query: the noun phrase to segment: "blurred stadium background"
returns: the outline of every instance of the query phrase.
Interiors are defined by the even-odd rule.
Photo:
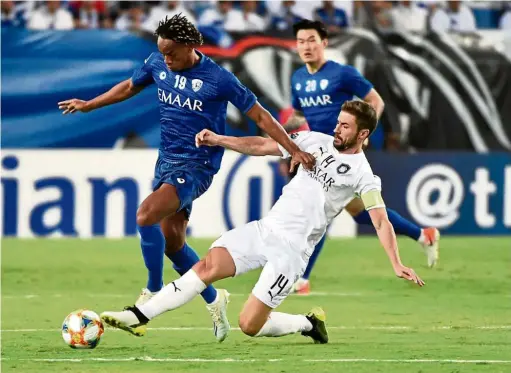
[[[509,258],[511,237],[511,3],[486,1],[191,1],[131,2],[109,1],[2,1],[1,74],[2,215],[2,368],[7,371],[169,371],[231,371],[240,366],[220,363],[225,359],[244,362],[248,371],[304,370],[374,372],[450,372],[459,369],[459,361],[472,361],[462,371],[511,372],[509,329]],[[439,227],[443,235],[440,268],[427,272],[419,251],[408,241],[400,240],[402,254],[423,275],[429,287],[420,294],[394,282],[371,231],[341,214],[330,230],[331,239],[314,276],[316,294],[308,298],[293,297],[283,306],[301,313],[317,302],[344,310],[331,321],[334,344],[323,352],[304,344],[299,337],[285,341],[249,341],[236,331],[234,345],[208,346],[208,320],[198,302],[160,322],[162,329],[141,343],[112,332],[92,354],[65,350],[58,334],[59,322],[76,307],[99,309],[130,304],[144,284],[144,270],[136,238],[135,211],[149,191],[159,142],[159,115],[155,89],[150,87],[129,101],[86,114],[62,116],[56,102],[70,98],[91,99],[125,78],[157,48],[152,33],[160,18],[182,12],[197,23],[207,42],[200,50],[237,75],[276,118],[285,119],[290,110],[290,76],[300,64],[290,26],[301,18],[324,20],[331,34],[327,58],[357,67],[374,85],[387,104],[377,132],[372,136],[367,154],[374,170],[382,179],[385,202],[418,225]],[[277,199],[285,182],[275,158],[248,158],[228,151],[211,189],[195,203],[188,234],[201,253],[213,239],[228,229],[263,216]],[[230,105],[227,126],[229,134],[241,136],[258,134],[258,128]],[[224,282],[237,293],[249,293],[254,277]],[[231,308],[233,325],[242,300],[235,296]],[[152,364],[128,360],[144,356],[162,359]],[[299,349],[299,359],[287,361]],[[169,265],[167,278],[174,276]]]

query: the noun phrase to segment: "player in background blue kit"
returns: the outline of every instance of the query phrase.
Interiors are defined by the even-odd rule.
[[[225,134],[227,103],[231,102],[241,111],[256,122],[258,126],[293,155],[293,167],[299,163],[310,170],[316,161],[313,156],[300,150],[276,120],[258,103],[255,95],[238,81],[235,76],[195,49],[203,43],[202,36],[191,22],[179,14],[161,22],[155,33],[158,37],[157,45],[160,53],[152,53],[142,66],[133,73],[132,77],[118,84],[107,92],[89,101],[74,99],[58,102],[63,113],[86,112],[129,99],[151,84],[156,84],[155,95],[158,99],[160,110],[161,138],[152,193],[140,205],[136,218],[144,260],[148,273],[147,288],[143,290],[136,304],[144,304],[163,287],[163,263],[164,253],[171,260],[176,271],[183,275],[200,259],[195,252],[185,241],[186,229],[194,200],[207,190],[219,168],[224,150],[220,147],[195,147],[195,135],[203,129],[209,129],[221,134]],[[221,342],[225,339],[230,328],[226,313],[229,294],[225,291],[208,286],[201,294],[213,319],[215,337]],[[142,327],[132,333],[139,335],[146,333]]]
[[[297,39],[297,47],[298,53],[305,66],[296,70],[291,79],[291,86],[292,104],[294,111],[284,126],[288,132],[292,132],[307,123],[310,130],[332,135],[336,125],[341,106],[346,101],[352,100],[354,96],[365,101],[373,106],[379,119],[384,109],[383,100],[370,82],[363,77],[353,66],[343,65],[325,58],[325,49],[328,43],[326,27],[319,21],[302,20],[293,26],[294,33]],[[403,218],[394,210],[387,208],[389,218],[397,233],[408,236],[421,244],[427,257],[428,266],[433,267],[438,259],[438,249],[439,233],[436,228],[428,228],[422,229],[413,223]],[[326,234],[316,247],[309,261],[308,266],[302,278],[295,283],[294,291],[305,296],[310,292],[309,276],[325,242]],[[360,198],[356,198],[345,208],[358,224],[373,224]]]

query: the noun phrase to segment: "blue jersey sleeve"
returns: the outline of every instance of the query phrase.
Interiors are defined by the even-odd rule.
[[[223,77],[219,82],[219,89],[220,97],[230,102],[245,114],[247,112],[254,106],[257,101],[257,98],[253,92],[242,84],[232,73],[226,71]]]
[[[291,103],[293,108],[298,111],[302,111],[302,109],[299,98],[297,95],[296,89],[301,87],[299,83],[295,83],[296,81],[295,77],[296,75],[296,71],[291,78]]]
[[[292,106],[295,110],[299,111],[303,111],[302,110],[299,99],[297,96],[294,88],[292,88],[291,91],[291,100]]]
[[[153,55],[152,53],[144,62],[144,65],[136,69],[133,73],[131,78],[134,85],[138,86],[142,85],[143,86],[147,86],[154,83],[152,72],[152,68],[151,64]]]
[[[342,27],[348,27],[348,22],[347,18],[348,18],[345,11],[341,9],[337,9],[335,10],[337,18],[338,21],[337,26]]]
[[[363,77],[357,69],[352,66],[344,66],[342,74],[342,78],[343,86],[344,91],[351,93],[361,99],[365,98],[370,91],[374,87],[368,80]]]

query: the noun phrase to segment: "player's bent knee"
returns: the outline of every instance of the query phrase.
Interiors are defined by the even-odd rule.
[[[156,224],[158,222],[153,222],[149,213],[146,209],[141,208],[137,211],[136,220],[136,224],[139,226],[148,226]]]
[[[242,315],[240,315],[239,320],[239,326],[242,332],[247,335],[252,337],[256,336],[259,332],[261,328],[259,324],[258,326],[251,318],[245,317]]]
[[[201,259],[201,260],[194,264],[192,268],[202,280],[207,273],[207,267],[204,259]]]
[[[218,275],[218,268],[216,268],[208,263],[206,259],[201,259],[200,261],[196,263],[193,267],[193,269],[197,274],[200,279],[207,285],[208,285],[214,282]]]

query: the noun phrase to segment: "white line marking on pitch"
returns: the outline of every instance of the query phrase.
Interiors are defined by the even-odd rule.
[[[328,330],[359,330],[406,331],[430,331],[453,330],[511,330],[511,325],[500,325],[478,326],[444,326],[424,327],[416,326],[418,327],[406,326],[391,325],[387,326],[328,326]],[[148,327],[148,331],[209,331],[213,329],[210,327],[153,327],[155,328]],[[1,333],[9,333],[50,332],[58,332],[62,329],[2,329]],[[108,331],[119,331],[118,329],[108,328]],[[231,330],[239,331],[241,328],[231,328]]]
[[[288,362],[291,360],[281,359],[235,359],[231,358],[219,359],[189,358],[156,358],[145,356],[143,357],[115,358],[64,358],[46,359],[42,358],[30,359],[15,359],[3,358],[0,360],[43,362],[131,362],[135,361],[150,362],[182,362],[191,363],[195,362],[206,363],[242,363],[265,362]],[[465,364],[510,364],[511,360],[489,360],[479,359],[475,360],[467,359],[388,359],[366,358],[336,358],[334,359],[302,359],[301,362],[312,363],[332,363],[336,362],[345,363],[442,363]],[[292,360],[295,362],[298,360]]]

